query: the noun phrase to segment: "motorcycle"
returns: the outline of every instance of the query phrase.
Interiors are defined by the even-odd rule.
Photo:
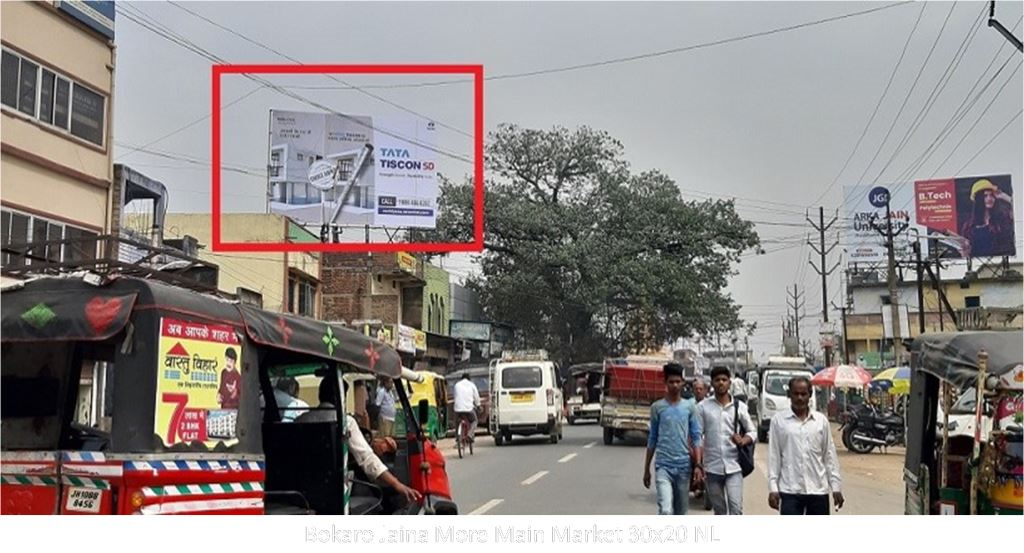
[[[868,454],[876,447],[884,448],[905,445],[905,435],[904,422],[902,417],[890,411],[880,411],[870,405],[859,405],[844,413],[841,435],[844,446],[850,451],[860,454]]]

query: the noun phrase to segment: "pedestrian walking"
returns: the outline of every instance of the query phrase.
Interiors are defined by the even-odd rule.
[[[662,367],[666,391],[665,397],[655,402],[651,407],[649,435],[645,459],[643,482],[644,487],[649,489],[651,482],[650,461],[655,460],[655,482],[659,515],[685,515],[688,510],[691,471],[699,482],[703,481],[702,452],[702,443],[699,423],[696,416],[694,401],[681,398],[683,383],[683,367],[676,363],[670,363]]]
[[[700,402],[697,407],[698,418],[701,424],[704,447],[704,464],[706,476],[706,489],[715,515],[742,515],[743,495],[743,475],[739,460],[738,447],[754,443],[756,430],[750,418],[747,406],[731,393],[732,377],[727,367],[717,367],[711,371],[713,395]]]
[[[396,412],[394,385],[392,379],[386,377],[378,388],[375,400],[375,404],[379,409],[378,429],[381,435],[386,437],[392,436]]]
[[[829,515],[829,492],[831,491],[837,511],[844,504],[838,458],[828,419],[824,414],[813,412],[809,409],[809,401],[812,391],[810,380],[805,377],[794,377],[789,381],[788,392],[791,408],[776,414],[770,422],[768,467],[769,495],[768,501],[771,508],[779,510],[781,515]]]

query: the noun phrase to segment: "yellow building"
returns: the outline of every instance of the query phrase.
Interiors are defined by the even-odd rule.
[[[924,288],[925,332],[953,331],[957,329],[954,319],[965,329],[1024,329],[1024,306],[1024,281],[1021,274],[1022,264],[1015,263],[1006,268],[984,268],[962,279],[942,279],[941,287],[952,309],[952,315],[944,304],[940,310],[939,293],[926,280]],[[850,305],[846,315],[846,345],[850,360],[872,366],[880,363],[879,352],[885,351],[886,365],[890,363],[891,347],[883,337],[883,310],[890,309],[891,300],[887,284],[880,278],[853,279],[847,285]],[[913,337],[919,335],[920,323],[916,282],[904,281],[899,284],[897,303],[906,308],[908,329],[901,329],[901,335]]]
[[[299,252],[257,252],[253,253],[215,252],[210,251],[212,223],[210,214],[181,214],[167,213],[165,221],[164,239],[169,240],[187,235],[197,238],[200,244],[207,245],[198,252],[197,258],[219,265],[219,290],[230,293],[238,293],[244,300],[247,290],[261,295],[263,308],[273,311],[288,312],[319,318],[321,311],[321,269],[320,254]],[[319,242],[318,238],[284,216],[273,214],[223,214],[221,220],[222,239],[227,242]]]
[[[112,103],[115,60],[113,40],[114,2],[77,3],[59,2],[1,2],[0,7],[0,40],[2,47],[2,160],[0,164],[3,245],[50,240],[86,240],[81,246],[52,246],[46,251],[32,252],[55,260],[76,260],[95,256],[95,243],[88,239],[117,230],[113,180],[110,112]]]

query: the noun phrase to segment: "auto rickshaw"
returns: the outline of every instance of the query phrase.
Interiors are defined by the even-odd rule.
[[[911,382],[909,398],[904,473],[906,514],[1022,514],[1024,510],[1024,492],[1021,454],[1022,420],[1022,395],[1024,380],[1022,333],[1017,331],[984,331],[925,334],[913,340]],[[953,397],[972,388],[978,390],[973,435],[950,435],[949,414]],[[992,416],[992,430],[984,436],[981,421],[984,416]],[[937,417],[941,403],[945,416]]]
[[[427,435],[433,440],[438,440],[446,435],[447,427],[447,412],[446,408],[448,400],[445,376],[431,371],[413,371],[417,378],[404,379],[403,385],[412,405],[418,405],[425,401],[428,409],[425,427]],[[405,406],[398,405],[395,422],[395,434],[400,436],[405,434],[405,419],[402,415]]]
[[[389,496],[374,483],[361,481],[347,451],[342,375],[353,372],[398,379],[403,373],[398,353],[384,343],[334,325],[294,315],[275,313],[156,280],[93,273],[31,278],[2,290],[2,440],[0,454],[1,514],[331,514],[455,512],[441,454],[414,419],[394,452],[383,459],[396,478],[424,494],[423,503],[410,505]],[[324,381],[328,401],[307,408],[324,416],[317,422],[283,421],[271,378],[310,375]],[[404,390],[398,396],[410,418],[414,413]]]
[[[604,373],[603,363],[587,363],[570,366],[567,371],[568,376],[563,383],[563,395],[566,399],[565,411],[568,423],[572,425],[581,420],[588,420],[599,421],[601,416],[601,380]]]

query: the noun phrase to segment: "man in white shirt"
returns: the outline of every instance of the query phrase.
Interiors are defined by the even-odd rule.
[[[286,376],[280,378],[276,383],[274,389],[275,401],[281,411],[281,418],[282,422],[292,422],[299,416],[308,411],[309,405],[297,397],[299,393],[300,386],[294,377]]]
[[[791,403],[791,409],[776,413],[771,422],[769,436],[768,478],[769,484],[769,504],[772,509],[778,509],[782,515],[829,515],[829,491],[831,491],[837,510],[844,504],[838,458],[829,423],[825,415],[811,411],[808,406],[812,390],[809,378],[795,377],[789,381],[788,395]]]
[[[747,405],[737,400],[731,393],[731,374],[727,367],[715,367],[711,373],[714,395],[703,400],[697,406],[698,419],[701,423],[704,437],[704,468],[710,502],[715,515],[742,515],[743,495],[743,476],[738,459],[737,446],[754,443],[756,430],[750,418]]]
[[[354,417],[346,413],[345,420],[345,431],[348,437],[348,449],[355,461],[369,478],[391,487],[404,497],[410,503],[418,501],[422,498],[420,492],[403,484],[392,474],[367,442]],[[328,381],[325,377],[320,383],[318,391],[319,404],[317,410],[308,411],[294,420],[296,424],[323,422],[332,422],[338,420],[332,397],[331,388]],[[348,392],[348,383],[344,381],[344,394]]]
[[[467,418],[470,422],[470,427],[469,436],[471,440],[475,439],[475,431],[477,424],[477,417],[476,413],[481,404],[478,387],[471,381],[468,372],[462,374],[460,381],[454,387],[454,401],[453,409],[456,415],[456,425],[461,424],[462,419]]]

